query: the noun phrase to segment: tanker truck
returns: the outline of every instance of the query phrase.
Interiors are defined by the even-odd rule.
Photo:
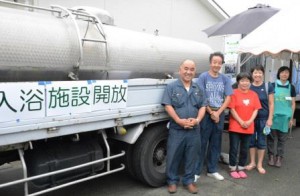
[[[180,63],[186,59],[193,59],[196,63],[198,73],[208,69],[208,57],[212,50],[209,46],[198,42],[148,34],[120,28],[114,25],[113,19],[107,11],[88,7],[65,8],[61,6],[51,6],[51,8],[44,8],[0,1],[0,76],[0,165],[17,161],[22,166],[23,178],[0,184],[0,189],[18,184],[24,184],[24,195],[38,195],[71,185],[117,172],[126,169],[131,176],[153,187],[158,187],[165,183],[167,127],[168,117],[160,103],[165,86],[174,80]],[[30,194],[32,186],[37,187],[38,191]]]

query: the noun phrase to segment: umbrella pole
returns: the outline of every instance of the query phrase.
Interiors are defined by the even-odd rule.
[[[236,67],[237,65],[236,70],[235,76],[240,72],[241,60],[241,53],[239,53],[238,56],[237,60],[237,64]]]
[[[263,64],[264,70],[267,70],[267,67],[265,54],[262,54],[262,55],[261,59],[262,57],[261,62],[262,66]],[[267,78],[265,77],[267,77],[265,73],[264,75],[264,81],[268,81],[266,80]]]
[[[293,70],[293,66],[292,53],[291,55],[289,65],[290,71],[291,69],[290,73],[289,82],[292,83],[293,73],[294,75]]]

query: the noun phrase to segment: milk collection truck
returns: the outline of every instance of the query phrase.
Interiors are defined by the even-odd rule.
[[[113,173],[126,169],[133,177],[153,187],[157,187],[165,184],[166,149],[168,116],[160,103],[166,85],[174,80],[180,64],[184,59],[193,59],[196,63],[198,73],[208,70],[208,57],[212,50],[209,46],[198,42],[148,34],[119,28],[113,24],[113,19],[107,11],[85,7],[66,8],[59,6],[44,8],[0,1],[0,76],[0,165],[20,160],[24,177],[18,180],[0,184],[0,188],[22,183],[24,187],[24,195],[38,195],[67,186]],[[30,194],[29,185],[40,188],[38,192]]]

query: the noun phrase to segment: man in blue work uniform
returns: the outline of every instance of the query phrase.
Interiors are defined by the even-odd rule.
[[[195,167],[194,167],[198,149],[200,148],[200,143],[199,136],[200,138],[199,124],[205,114],[206,100],[203,91],[199,88],[197,84],[192,81],[196,72],[196,66],[193,60],[185,60],[180,66],[179,71],[180,79],[172,83],[167,86],[163,96],[162,103],[164,105],[167,112],[171,118],[169,128],[169,134],[167,148],[167,168],[166,172],[167,176],[168,189],[169,193],[175,193],[177,189],[177,185],[180,179],[178,174],[179,166],[182,161],[184,164],[184,174],[182,178],[182,182],[189,192],[195,194],[198,192],[197,188],[193,182],[194,182]]]

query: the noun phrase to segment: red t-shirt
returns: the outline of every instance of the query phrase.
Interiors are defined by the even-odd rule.
[[[256,109],[261,109],[261,105],[258,96],[254,91],[250,90],[247,92],[243,92],[238,89],[234,89],[233,94],[231,97],[231,101],[228,107],[231,109],[231,108],[235,109],[235,110],[240,118],[245,121],[249,120]],[[245,134],[253,134],[254,132],[254,123],[250,123],[252,124],[247,128],[242,128],[242,126],[234,119],[232,115],[230,115],[229,124],[229,131]]]

